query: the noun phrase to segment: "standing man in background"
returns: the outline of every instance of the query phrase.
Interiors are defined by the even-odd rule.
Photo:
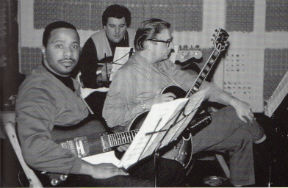
[[[83,88],[90,88],[109,87],[109,76],[111,71],[112,63],[116,47],[133,47],[133,43],[135,34],[134,30],[128,28],[131,22],[131,13],[126,7],[121,5],[114,4],[107,7],[102,16],[102,21],[103,29],[93,34],[86,42],[83,47],[81,55],[79,61],[79,67],[81,74],[80,78],[83,84]],[[102,110],[104,101],[106,96],[106,92],[94,92],[87,97],[86,100],[89,105],[96,115],[102,116]],[[97,70],[99,70],[99,63],[103,63],[102,68],[100,68],[99,75],[97,75]]]

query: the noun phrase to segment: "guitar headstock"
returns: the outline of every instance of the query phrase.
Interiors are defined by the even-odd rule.
[[[227,40],[229,36],[229,35],[224,29],[220,28],[218,29],[216,29],[214,34],[213,35],[212,42],[213,40],[214,47],[218,52],[222,52],[222,51],[226,50],[229,45],[229,42]]]

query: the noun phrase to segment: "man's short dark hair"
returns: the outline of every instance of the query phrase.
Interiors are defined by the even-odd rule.
[[[156,35],[160,33],[163,29],[170,29],[171,24],[163,20],[156,18],[152,18],[142,22],[141,26],[137,29],[135,37],[134,44],[136,51],[140,51],[144,49],[144,42],[149,39],[155,39]]]
[[[109,17],[112,17],[120,19],[124,17],[126,22],[126,25],[129,27],[131,23],[131,14],[127,7],[121,5],[115,4],[108,6],[104,12],[103,11],[102,18],[102,25],[105,26],[106,26],[107,22]]]
[[[63,21],[55,21],[57,22],[53,22],[47,25],[44,30],[43,34],[42,43],[44,47],[47,47],[48,42],[51,32],[56,29],[62,28],[66,28],[75,30],[79,38],[79,35],[75,26],[67,22]]]

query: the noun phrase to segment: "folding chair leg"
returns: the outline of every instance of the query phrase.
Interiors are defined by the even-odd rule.
[[[225,160],[221,154],[216,154],[216,157],[219,163],[225,174],[227,178],[230,178],[230,171],[228,166]]]

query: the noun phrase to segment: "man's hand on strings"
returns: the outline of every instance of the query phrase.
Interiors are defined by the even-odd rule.
[[[168,92],[169,93],[161,94],[160,94],[156,96],[152,99],[148,101],[145,102],[144,105],[145,103],[145,108],[147,108],[147,110],[151,108],[152,106],[152,105],[161,103],[166,102],[168,102],[174,100],[176,97],[176,95],[172,93]]]
[[[254,115],[250,106],[250,105],[238,99],[233,99],[231,102],[231,106],[233,106],[236,111],[237,115],[243,122],[247,123],[248,121],[252,122],[255,118],[254,119]]]
[[[159,103],[168,102],[174,100],[176,97],[176,95],[172,93],[168,92],[168,93],[158,95],[154,98],[152,103],[155,104]]]

